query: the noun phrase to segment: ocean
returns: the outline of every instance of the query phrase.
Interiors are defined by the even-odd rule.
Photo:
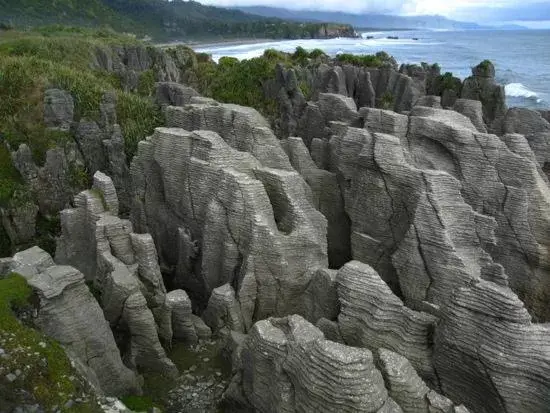
[[[268,47],[292,53],[298,45],[308,49],[320,48],[330,55],[341,53],[370,54],[383,50],[395,57],[399,63],[439,63],[443,72],[450,72],[463,79],[471,74],[471,67],[486,59],[492,60],[496,67],[496,80],[505,86],[508,107],[518,106],[539,109],[550,109],[550,30],[520,30],[516,31],[492,30],[472,30],[470,31],[400,31],[366,32],[358,39],[347,38],[276,41],[242,44],[236,43],[194,47],[197,51],[209,53],[216,60],[223,56],[232,56],[240,59],[244,59],[260,56]],[[399,39],[387,39],[388,36],[397,36]]]

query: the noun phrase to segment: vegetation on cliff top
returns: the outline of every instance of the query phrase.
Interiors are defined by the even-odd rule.
[[[0,281],[0,349],[0,406],[10,409],[26,404],[37,404],[46,409],[58,408],[65,412],[97,412],[101,411],[93,398],[73,406],[66,402],[82,397],[83,392],[88,393],[87,387],[78,376],[61,346],[29,326],[25,325],[16,317],[15,313],[23,314],[33,308],[30,303],[32,292],[23,276],[12,274]]]
[[[47,129],[43,122],[43,101],[44,91],[49,88],[65,89],[71,93],[75,102],[75,118],[98,118],[100,102],[105,91],[115,90],[118,98],[117,115],[126,139],[128,153],[134,153],[138,141],[151,133],[154,128],[160,124],[160,112],[148,97],[122,91],[119,79],[113,74],[92,69],[90,63],[96,48],[104,48],[114,44],[118,45],[137,44],[136,40],[129,36],[119,35],[111,31],[56,27],[22,33],[13,31],[6,32],[0,39],[0,138],[14,149],[24,142],[31,148],[35,161],[40,165],[45,159],[46,151],[70,138],[69,134]],[[2,144],[0,150],[0,206],[7,204],[21,183],[17,172],[11,163],[6,147]]]
[[[14,25],[18,27],[37,26],[52,24],[64,24],[88,27],[108,26],[122,32],[131,32],[141,36],[151,36],[157,40],[181,39],[258,37],[265,38],[311,38],[354,34],[353,28],[349,25],[312,22],[303,23],[259,16],[236,10],[204,5],[194,1],[171,0],[89,0],[85,2],[73,0],[0,0],[0,9],[2,13],[0,20],[5,26]]]

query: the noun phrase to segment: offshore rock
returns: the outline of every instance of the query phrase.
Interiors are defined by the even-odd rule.
[[[302,296],[314,271],[327,266],[326,243],[326,219],[311,205],[311,190],[297,172],[293,170],[280,144],[268,128],[254,126],[253,120],[259,116],[257,112],[230,105],[205,104],[166,109],[167,117],[184,125],[205,125],[224,132],[225,140],[215,132],[205,131],[190,132],[176,128],[157,128],[153,136],[139,143],[138,154],[131,165],[136,201],[132,214],[133,225],[141,232],[149,232],[154,238],[162,266],[175,269],[174,281],[180,287],[192,292],[191,298],[204,307],[213,290],[228,283],[233,286],[241,309],[245,330],[257,319],[294,312],[303,313]],[[189,257],[190,240],[196,240],[200,251],[190,273],[177,273],[179,268],[191,269],[189,265],[177,265],[181,257]]]
[[[136,375],[123,364],[112,333],[100,307],[85,284],[83,275],[73,267],[54,265],[53,261],[47,253],[37,247],[34,248],[15,254],[11,270],[24,275],[30,285],[38,296],[39,300],[36,324],[45,334],[61,343],[72,357],[76,357],[84,367],[86,375],[91,383],[97,385],[105,394],[120,395],[140,391]]]

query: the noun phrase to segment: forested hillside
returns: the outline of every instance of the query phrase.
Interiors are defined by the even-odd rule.
[[[83,26],[108,26],[118,31],[130,32],[140,36],[148,35],[157,40],[186,39],[259,37],[264,38],[319,38],[335,36],[352,36],[354,32],[352,26],[339,24],[291,22],[276,18],[267,18],[239,11],[204,5],[197,2],[177,0],[172,1],[160,0],[91,0],[84,2],[73,0],[0,0],[0,25],[22,27],[56,24]]]

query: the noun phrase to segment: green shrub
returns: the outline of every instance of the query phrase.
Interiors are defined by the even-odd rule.
[[[296,61],[302,64],[306,63],[309,57],[309,54],[303,47],[299,46],[297,47],[296,47],[295,51],[292,55],[292,60]]]
[[[325,52],[322,50],[318,48],[315,49],[314,49],[309,53],[309,57],[312,59],[316,59],[320,57],[324,57],[327,56]]]
[[[153,401],[151,397],[145,396],[139,396],[132,395],[121,398],[122,402],[131,410],[141,412],[146,411],[150,411],[152,408],[157,406]]]
[[[379,99],[379,108],[388,110],[393,109],[395,99],[392,93],[390,92],[385,92]]]
[[[119,92],[117,102],[117,115],[123,134],[125,141],[125,149],[128,160],[131,160],[136,153],[138,142],[151,135],[155,127],[161,126],[163,122],[160,110],[152,101],[141,97],[131,93],[123,92]]]
[[[138,79],[137,93],[142,96],[146,97],[153,96],[155,89],[155,74],[153,70],[146,70],[148,71],[141,72]]]

